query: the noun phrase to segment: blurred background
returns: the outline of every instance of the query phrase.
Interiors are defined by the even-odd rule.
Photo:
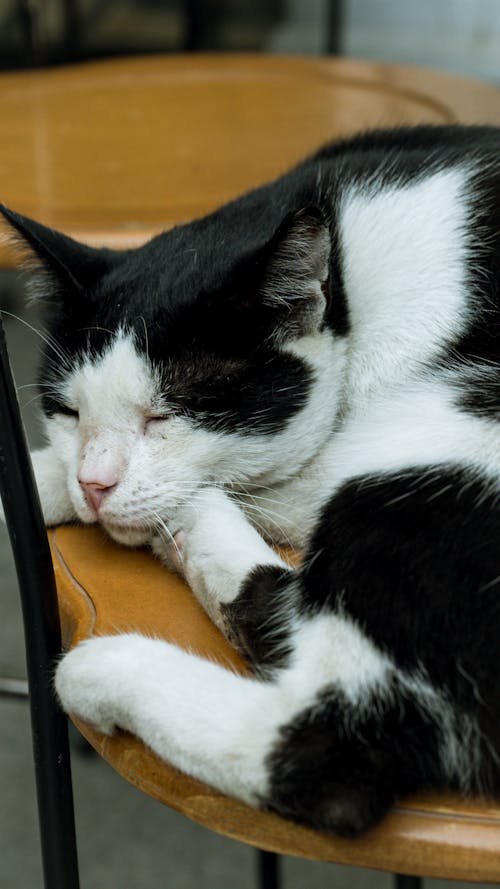
[[[335,51],[351,56],[415,63],[494,80],[500,79],[500,3],[495,0],[307,0],[0,0],[0,68],[4,69],[65,62],[103,56],[184,50],[285,52],[316,54]]]
[[[500,0],[290,0],[56,0],[0,0],[0,71],[65,64],[93,58],[140,53],[166,53],[180,51],[249,51],[319,55],[337,53],[361,58],[421,64],[499,83],[500,79]],[[196,889],[249,889],[256,885],[254,850],[214,835],[138,793],[73,737],[75,795],[82,889]],[[0,889],[35,889],[42,884],[27,702],[0,697]],[[31,385],[35,375],[37,337],[24,322],[37,327],[36,308],[24,309],[22,285],[15,271],[0,272],[0,307],[22,316],[22,320],[4,316],[18,386]],[[23,638],[17,589],[6,533],[0,527],[0,676],[24,677],[25,673]],[[290,859],[283,861],[285,889],[355,886],[370,889],[390,889],[391,875]],[[41,442],[33,388],[19,390],[32,448]],[[446,881],[426,880],[428,889],[445,889]]]

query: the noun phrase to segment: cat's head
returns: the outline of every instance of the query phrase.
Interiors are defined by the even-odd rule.
[[[230,231],[207,219],[173,229],[134,251],[95,250],[4,208],[2,212],[36,261],[42,274],[35,286],[45,305],[47,338],[39,376],[47,436],[64,468],[69,495],[77,515],[84,522],[100,522],[116,540],[133,544],[145,541],[151,528],[163,521],[174,531],[179,510],[199,487],[208,483],[220,485],[270,484],[294,474],[319,446],[336,408],[335,381],[331,379],[332,339],[324,325],[330,244],[329,233],[319,211],[312,207],[287,216],[277,230],[261,244],[232,243]]]

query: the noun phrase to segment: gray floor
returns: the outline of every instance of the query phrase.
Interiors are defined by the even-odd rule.
[[[169,889],[225,889],[231,887],[246,889],[255,886],[255,855],[250,848],[213,834],[144,796],[127,784],[97,757],[81,754],[77,740],[74,744],[73,764],[82,889],[147,889],[165,887]],[[23,701],[0,699],[0,889],[38,889],[42,884],[34,790],[28,707]],[[21,676],[25,674],[22,627],[16,582],[5,529],[0,528],[0,675]],[[283,860],[284,886],[288,889],[331,887],[366,887],[370,889],[390,889],[391,877],[381,873],[291,859]],[[14,370],[19,387],[33,382],[37,351],[37,336],[16,319],[4,317]],[[0,277],[0,305],[22,315],[31,324],[37,325],[36,312],[25,311],[19,289],[12,290],[12,276],[5,273]],[[32,446],[40,442],[36,415],[36,391],[29,387],[19,390]],[[437,889],[449,885],[446,881],[428,880],[425,885]]]

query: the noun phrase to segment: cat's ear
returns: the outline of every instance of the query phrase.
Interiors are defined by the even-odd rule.
[[[283,221],[267,246],[268,257],[261,287],[261,297],[264,304],[278,311],[279,325],[284,327],[281,333],[305,334],[317,329],[323,318],[326,306],[326,296],[331,248],[331,238],[328,226],[320,210],[313,205],[288,215]]]
[[[80,295],[91,288],[112,266],[115,252],[108,250],[95,249],[76,241],[70,237],[20,214],[0,204],[0,211],[13,230],[13,236],[21,250],[27,254],[26,266],[35,271],[34,282],[31,290],[36,298],[38,288],[44,297],[50,296],[59,297]]]

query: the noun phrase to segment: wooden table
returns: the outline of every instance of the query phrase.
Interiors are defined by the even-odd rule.
[[[150,57],[94,62],[63,68],[0,75],[0,112],[2,123],[0,150],[0,199],[10,207],[91,243],[124,246],[136,245],[161,229],[202,214],[251,187],[277,175],[328,139],[368,127],[425,122],[500,122],[500,94],[494,87],[419,68],[343,59],[295,58],[271,56],[194,55]],[[13,263],[12,251],[2,250],[0,264]]]

